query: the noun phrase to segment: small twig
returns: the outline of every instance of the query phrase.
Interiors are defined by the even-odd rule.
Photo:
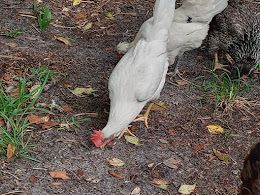
[[[24,191],[15,190],[16,191],[6,192],[8,193],[3,193],[0,195],[8,195],[20,193],[23,193]]]
[[[39,34],[40,32],[35,25],[31,24],[32,28],[33,27]]]
[[[98,115],[98,113],[81,113],[73,115],[76,117],[79,116],[83,116],[87,115],[88,116],[92,116],[97,117]]]
[[[21,181],[22,179],[19,178],[15,175],[11,173],[6,171],[0,170],[1,173],[2,171],[2,173],[10,175],[16,179]]]
[[[0,58],[6,58],[16,60],[25,60],[25,58],[18,57],[9,55],[0,55]]]

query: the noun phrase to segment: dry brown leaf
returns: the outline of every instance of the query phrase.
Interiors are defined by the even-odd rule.
[[[181,160],[178,160],[173,157],[172,157],[168,159],[164,161],[163,160],[163,164],[167,166],[168,167],[172,168],[173,169],[177,169],[181,163]]]
[[[218,159],[223,161],[228,162],[230,159],[231,161],[231,158],[229,154],[223,153],[218,150],[217,150],[213,148],[213,152]]]
[[[27,117],[29,118],[28,119],[30,123],[41,124],[48,122],[50,119],[50,117],[48,115],[46,116],[41,117],[36,115],[31,115]]]
[[[48,121],[42,124],[42,126],[43,129],[49,129],[55,126],[56,126],[60,124],[54,121]]]
[[[119,173],[111,170],[110,170],[108,172],[111,176],[121,179],[125,178]]]
[[[62,106],[63,111],[67,113],[69,113],[73,112],[73,108],[68,105],[63,105],[65,106]]]
[[[0,118],[0,126],[4,126],[5,124],[5,122],[3,118]]]
[[[66,45],[70,46],[71,44],[71,43],[68,38],[63,37],[59,36],[60,37],[56,36],[54,38],[59,41],[65,44]]]
[[[113,166],[120,166],[118,167],[123,166],[126,164],[123,162],[123,161],[117,158],[111,158],[113,159],[108,159],[108,163]]]
[[[189,82],[185,80],[178,80],[174,81],[180,86],[183,86],[189,84]]]
[[[32,183],[36,183],[38,180],[40,178],[34,175],[32,175],[27,179]]]
[[[167,180],[162,179],[158,179],[156,178],[152,180],[151,183],[158,185],[167,185],[171,184],[171,182]]]
[[[82,177],[86,174],[85,173],[84,170],[80,168],[80,169],[77,170],[77,176]]]
[[[195,152],[197,152],[203,149],[204,149],[204,144],[196,144],[194,147]]]
[[[8,144],[7,147],[7,160],[8,160],[12,157],[14,156],[16,148],[14,145],[10,144]]]
[[[64,184],[61,182],[53,182],[49,184],[52,186],[62,186]]]
[[[49,172],[49,173],[52,178],[59,179],[67,180],[71,178],[68,176],[66,171],[53,171]]]

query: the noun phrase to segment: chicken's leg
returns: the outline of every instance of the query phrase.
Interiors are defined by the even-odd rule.
[[[223,70],[229,73],[231,72],[224,67],[229,67],[229,65],[224,65],[220,63],[219,62],[218,58],[218,54],[217,51],[214,55],[214,66],[213,71],[219,70]]]
[[[155,103],[150,103],[147,109],[143,115],[143,116],[140,117],[134,120],[134,122],[139,121],[143,121],[145,125],[146,128],[148,128],[148,117],[151,110],[154,104]]]

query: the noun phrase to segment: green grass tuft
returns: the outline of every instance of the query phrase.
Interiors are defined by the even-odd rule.
[[[30,158],[29,153],[33,145],[29,144],[30,136],[27,135],[27,131],[30,126],[28,119],[28,115],[35,113],[37,109],[35,106],[36,101],[38,100],[43,91],[44,87],[47,82],[49,78],[50,72],[46,72],[42,78],[43,80],[39,88],[30,92],[27,88],[27,81],[24,79],[20,79],[18,83],[18,95],[14,97],[7,94],[4,92],[1,82],[0,85],[0,118],[3,124],[0,125],[0,154],[6,156],[7,154],[7,149],[8,143],[15,147],[15,156],[20,157],[25,157]]]
[[[52,13],[50,9],[47,5],[37,4],[35,1],[33,5],[33,10],[37,13],[37,17],[39,28],[43,31],[47,29],[51,22],[52,18]]]
[[[22,31],[18,30],[14,30],[10,31],[4,34],[4,36],[11,38],[14,38],[21,35],[22,33]]]
[[[212,73],[212,76],[210,80],[204,81],[203,85],[203,89],[209,96],[213,98],[216,105],[216,107],[225,107],[229,104],[235,101],[239,94],[243,91],[247,91],[250,89],[248,85],[243,82],[242,82],[240,78],[234,79],[230,78],[230,76],[226,73],[219,75]]]

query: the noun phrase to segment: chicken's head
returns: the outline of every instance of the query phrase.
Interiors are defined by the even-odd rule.
[[[90,139],[95,146],[97,147],[101,147],[103,145],[104,141],[104,135],[102,131],[100,130],[94,130],[94,131],[91,135]]]

